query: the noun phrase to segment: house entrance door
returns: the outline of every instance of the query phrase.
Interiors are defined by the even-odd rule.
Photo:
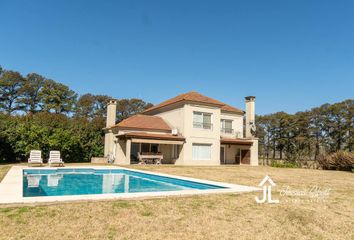
[[[250,164],[250,150],[241,150],[241,164]]]
[[[225,164],[225,146],[221,146],[220,149],[220,162],[221,164]]]

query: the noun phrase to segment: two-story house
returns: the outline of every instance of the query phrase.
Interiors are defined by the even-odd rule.
[[[157,154],[161,156],[163,164],[190,165],[249,164],[258,166],[258,139],[252,135],[255,119],[254,97],[246,97],[246,112],[196,92],[189,92],[165,101],[146,110],[142,113],[135,115],[116,124],[116,100],[109,101],[107,108],[107,124],[105,130],[105,155],[113,159],[115,164],[124,165],[138,163],[141,155]]]

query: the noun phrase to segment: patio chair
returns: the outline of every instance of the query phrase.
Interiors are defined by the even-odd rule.
[[[31,164],[40,164],[42,167],[43,162],[41,154],[41,151],[39,150],[31,150],[30,152],[30,156],[28,160],[28,164],[30,165]]]
[[[60,166],[64,166],[64,163],[60,156],[60,151],[50,151],[50,155],[48,161],[50,167],[53,164],[58,164]]]

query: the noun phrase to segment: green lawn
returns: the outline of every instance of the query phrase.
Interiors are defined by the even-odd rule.
[[[173,197],[157,199],[145,199],[125,201],[111,201],[68,203],[57,203],[48,205],[10,206],[1,206],[0,211],[0,239],[153,239],[307,239],[354,239],[354,174],[347,172],[328,171],[297,169],[282,169],[267,167],[224,166],[216,167],[143,166],[133,166],[133,168],[241,184],[256,186],[266,174],[270,175],[277,185],[273,192],[274,198],[280,199],[280,204],[257,204],[254,199],[257,193],[216,195],[185,197]],[[313,186],[324,188],[331,188],[329,198],[322,201],[310,201],[305,197],[285,197],[279,195],[279,190],[287,186],[296,189],[307,189]],[[0,165],[0,176],[8,170],[9,166]]]
[[[0,183],[5,176],[8,171],[11,167],[11,165],[0,165]]]

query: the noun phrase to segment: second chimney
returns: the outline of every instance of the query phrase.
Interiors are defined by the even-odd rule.
[[[114,126],[116,123],[116,112],[117,104],[116,100],[112,99],[108,102],[107,106],[107,110],[106,125],[107,128],[110,127]]]
[[[252,128],[255,127],[255,96],[247,96],[246,98],[245,96],[246,104],[246,110],[245,129],[245,137],[248,138],[252,138],[253,136],[252,132]]]

